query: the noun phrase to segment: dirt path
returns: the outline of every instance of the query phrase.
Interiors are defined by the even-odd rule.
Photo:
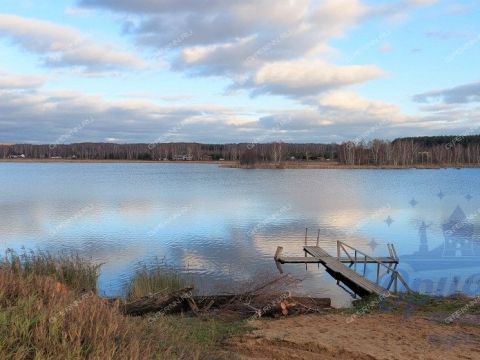
[[[277,320],[258,320],[251,323],[255,329],[246,335],[231,341],[230,345],[233,351],[239,355],[241,359],[331,359],[342,360],[409,359],[435,360],[452,359],[480,359],[480,326],[447,325],[436,323],[426,318],[418,316],[405,319],[400,315],[385,314],[365,315],[348,324],[348,316],[339,314],[294,317]]]

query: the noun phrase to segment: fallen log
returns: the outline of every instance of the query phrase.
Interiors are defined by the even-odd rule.
[[[283,275],[245,292],[233,294],[198,296],[193,294],[193,286],[187,287],[167,293],[164,291],[125,303],[120,303],[119,307],[125,315],[142,315],[154,312],[165,314],[171,314],[181,312],[189,312],[196,316],[206,315],[227,316],[235,316],[241,318],[268,316],[303,314],[318,312],[332,306],[329,298],[292,297],[290,291],[281,291],[280,287],[284,287],[294,280],[290,275]]]
[[[194,315],[205,314],[212,312],[223,311],[236,314],[241,317],[245,317],[256,316],[261,317],[266,316],[268,317],[280,315],[294,315],[318,312],[325,309],[331,308],[331,302],[330,298],[322,298],[300,297],[293,296],[287,297],[280,297],[274,294],[249,297],[244,294],[220,295],[196,296],[192,296],[192,286],[166,294],[156,294],[144,297],[134,301],[120,305],[120,308],[124,314],[137,316],[155,312],[161,312],[165,314],[171,314],[191,311]]]

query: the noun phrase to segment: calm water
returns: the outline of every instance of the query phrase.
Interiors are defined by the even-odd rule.
[[[386,242],[394,243],[401,261],[400,269],[410,286],[423,292],[444,294],[460,291],[473,295],[480,293],[480,169],[446,170],[256,170],[222,169],[215,165],[175,164],[40,164],[0,163],[0,241],[2,253],[6,248],[39,248],[54,252],[66,249],[76,251],[103,264],[99,284],[101,294],[118,295],[141,260],[148,263],[163,258],[170,264],[184,267],[211,289],[220,284],[247,281],[261,273],[277,271],[272,257],[277,246],[283,246],[287,255],[302,255],[305,227],[309,227],[309,241],[314,244],[319,228],[321,244],[335,252],[335,240],[343,240],[371,254],[387,255]],[[297,292],[332,297],[337,305],[346,304],[350,298],[323,269],[313,265],[284,265],[284,270],[304,279]]]

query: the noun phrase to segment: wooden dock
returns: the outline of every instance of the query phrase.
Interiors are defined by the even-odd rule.
[[[410,290],[408,286],[396,269],[399,262],[395,249],[391,243],[387,245],[390,256],[386,257],[373,257],[341,241],[337,241],[337,256],[332,255],[318,245],[318,240],[316,246],[304,246],[305,257],[287,257],[283,256],[283,247],[278,247],[274,257],[281,272],[279,264],[292,263],[302,263],[306,264],[313,263],[322,264],[326,269],[329,274],[346,285],[356,294],[363,296],[371,294],[375,294],[381,296],[390,295],[390,290],[393,284],[393,291],[395,294],[398,290],[398,280],[402,283],[408,292]],[[365,276],[367,267],[367,264],[376,264],[376,282],[370,280]],[[390,275],[389,281],[386,287],[381,287],[380,282],[381,278],[386,275]],[[356,264],[363,264],[363,275],[356,272]],[[385,274],[380,274],[382,269]]]

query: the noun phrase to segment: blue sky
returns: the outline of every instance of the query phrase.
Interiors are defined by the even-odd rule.
[[[2,0],[0,8],[0,143],[47,143],[91,141],[130,142],[176,141],[223,142],[335,142],[421,135],[479,134],[479,116],[480,86],[478,62],[480,58],[480,6],[477,1],[415,0],[376,1],[370,0],[246,0],[241,2],[214,0],[117,0],[77,0],[46,2]]]

